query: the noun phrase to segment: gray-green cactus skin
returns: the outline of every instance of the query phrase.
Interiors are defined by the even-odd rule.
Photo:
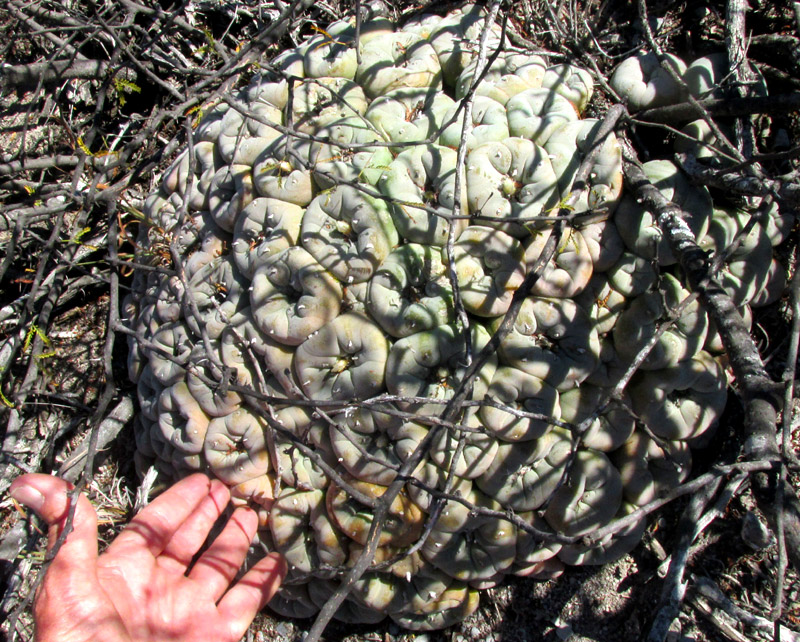
[[[502,140],[490,141],[472,148],[467,160],[467,193],[470,210],[476,223],[497,228],[517,238],[525,238],[529,235],[526,226],[536,226],[537,217],[546,217],[558,202],[559,196],[557,176],[546,150],[529,139],[505,136]]]
[[[510,575],[551,578],[567,564],[604,564],[630,551],[643,536],[645,518],[595,542],[591,534],[683,483],[691,469],[691,444],[710,435],[726,401],[726,376],[714,356],[723,350],[702,308],[686,299],[679,269],[653,216],[622,190],[621,151],[613,135],[602,141],[588,183],[556,240],[553,223],[571,191],[577,170],[597,140],[599,121],[582,118],[594,88],[588,72],[541,55],[501,50],[477,87],[479,40],[487,19],[484,7],[469,4],[444,16],[423,13],[401,26],[376,17],[356,27],[354,18],[341,20],[276,58],[229,99],[205,107],[191,145],[165,172],[160,188],[145,200],[136,260],[152,269],[137,271],[121,315],[130,325],[128,372],[135,383],[141,411],[136,418],[137,468],[154,467],[166,483],[199,469],[226,482],[236,503],[254,506],[260,518],[255,551],[278,550],[289,561],[290,579],[268,606],[285,617],[313,617],[328,600],[366,547],[375,514],[367,503],[402,481],[382,528],[373,565],[354,585],[335,617],[345,622],[374,623],[388,616],[402,628],[424,631],[455,625],[477,609],[480,591]],[[755,226],[731,204],[712,206],[710,193],[689,183],[670,161],[650,161],[644,169],[661,191],[691,213],[686,227],[709,252],[722,257],[721,282],[743,311],[779,296],[782,274],[771,250],[792,228],[792,216],[771,209]],[[647,55],[621,64],[610,84],[627,97],[629,108],[643,108],[681,99]],[[614,388],[648,343],[655,344],[623,393]],[[474,96],[463,165],[458,167],[466,96]],[[488,54],[503,41],[498,25],[488,25]],[[556,251],[535,280],[530,274],[550,245]],[[707,61],[689,67],[694,76],[717,67]],[[536,536],[534,531],[573,538],[572,544]],[[463,407],[444,422],[444,409],[459,400]]]
[[[668,71],[664,69],[655,53],[647,52],[623,60],[614,72],[610,80],[610,85],[627,103],[628,108],[633,111],[681,102],[682,94],[681,86]],[[665,54],[666,62],[679,79],[686,70],[686,63],[675,55]]]
[[[646,175],[662,193],[692,215],[685,223],[698,239],[706,233],[713,210],[712,198],[705,187],[692,185],[675,164],[665,160],[648,161],[643,166]],[[619,205],[615,214],[618,229],[629,251],[647,258],[658,261],[661,266],[673,265],[676,260],[671,250],[667,239],[651,213],[627,194]]]

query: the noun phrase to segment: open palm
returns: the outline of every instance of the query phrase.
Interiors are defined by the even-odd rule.
[[[138,514],[101,556],[97,552],[97,517],[89,501],[81,494],[76,509],[73,529],[49,567],[34,604],[37,642],[142,641],[239,641],[259,609],[273,596],[286,572],[284,559],[274,552],[258,562],[234,586],[230,585],[242,564],[257,527],[257,515],[249,508],[237,508],[220,534],[200,557],[192,563],[213,525],[229,503],[230,495],[226,485],[197,473],[177,483]],[[36,511],[50,525],[48,551],[53,546],[66,521],[69,484],[55,477],[31,474],[19,477],[9,491],[14,498]]]

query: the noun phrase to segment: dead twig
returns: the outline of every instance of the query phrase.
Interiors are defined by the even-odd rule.
[[[689,600],[695,608],[700,608],[704,614],[714,618],[714,608],[729,616],[733,622],[738,622],[755,630],[757,634],[765,639],[772,639],[774,630],[774,622],[754,614],[747,610],[736,605],[720,588],[715,582],[707,577],[690,574],[690,581],[688,593]],[[780,642],[800,642],[800,634],[781,626],[779,635],[776,639]],[[740,636],[744,640],[748,640],[747,636]],[[725,626],[731,626],[727,622]],[[704,605],[704,601],[708,606]],[[737,631],[736,635],[740,635]]]
[[[635,113],[636,120],[644,124],[648,122],[657,123],[678,123],[691,121],[701,116],[703,112],[715,117],[737,117],[756,114],[773,114],[790,113],[800,108],[800,92],[793,92],[766,96],[751,96],[720,99],[712,98],[694,102],[686,102],[660,107],[645,109]]]
[[[655,214],[659,225],[669,239],[670,245],[685,273],[689,287],[697,293],[717,327],[728,355],[745,409],[745,428],[747,436],[742,447],[743,455],[754,460],[774,462],[775,467],[769,474],[757,473],[752,476],[753,488],[760,507],[774,529],[776,522],[776,512],[782,510],[786,521],[787,547],[790,559],[795,568],[800,568],[800,503],[794,493],[788,493],[784,507],[776,506],[774,500],[781,456],[776,437],[777,415],[779,403],[776,394],[776,385],[767,374],[757,348],[735,305],[713,276],[707,255],[698,246],[686,222],[690,215],[668,200],[650,182],[637,162],[630,147],[626,146],[624,168],[626,184],[649,210]]]

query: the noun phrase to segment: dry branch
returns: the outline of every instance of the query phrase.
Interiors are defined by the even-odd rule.
[[[769,473],[755,473],[752,478],[753,487],[760,507],[774,529],[778,511],[782,511],[790,560],[796,569],[800,569],[800,503],[794,493],[787,493],[783,507],[775,504],[779,463],[782,459],[776,436],[779,405],[776,383],[768,376],[757,348],[735,305],[714,277],[708,256],[698,246],[686,223],[691,215],[669,201],[650,182],[638,164],[632,150],[628,147],[624,169],[627,185],[657,218],[659,225],[668,237],[672,249],[684,270],[690,289],[698,294],[718,329],[723,340],[745,409],[745,428],[747,435],[741,452],[747,459],[773,461],[774,469]]]
[[[686,122],[701,117],[703,110],[715,117],[735,117],[759,114],[773,114],[790,113],[800,108],[800,91],[791,93],[763,96],[736,97],[721,99],[713,98],[697,101],[700,109],[694,103],[688,102],[642,110],[635,113],[636,119],[644,124],[648,122],[657,123],[677,123]]]
[[[110,67],[108,62],[97,60],[55,60],[27,65],[5,65],[0,68],[0,86],[4,85],[8,88],[25,88],[38,85],[40,83],[45,86],[71,79],[88,79],[99,80],[107,73]]]

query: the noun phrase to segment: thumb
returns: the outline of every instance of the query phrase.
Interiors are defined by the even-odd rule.
[[[49,525],[48,542],[48,554],[54,546],[65,525],[70,506],[68,493],[74,487],[60,478],[42,474],[25,474],[14,480],[9,489],[9,493],[12,498],[36,512]],[[97,520],[95,511],[86,497],[81,493],[77,500],[77,504],[72,524],[73,528],[59,551],[58,557],[69,560],[78,568],[86,568],[80,562],[93,562],[97,556]]]

